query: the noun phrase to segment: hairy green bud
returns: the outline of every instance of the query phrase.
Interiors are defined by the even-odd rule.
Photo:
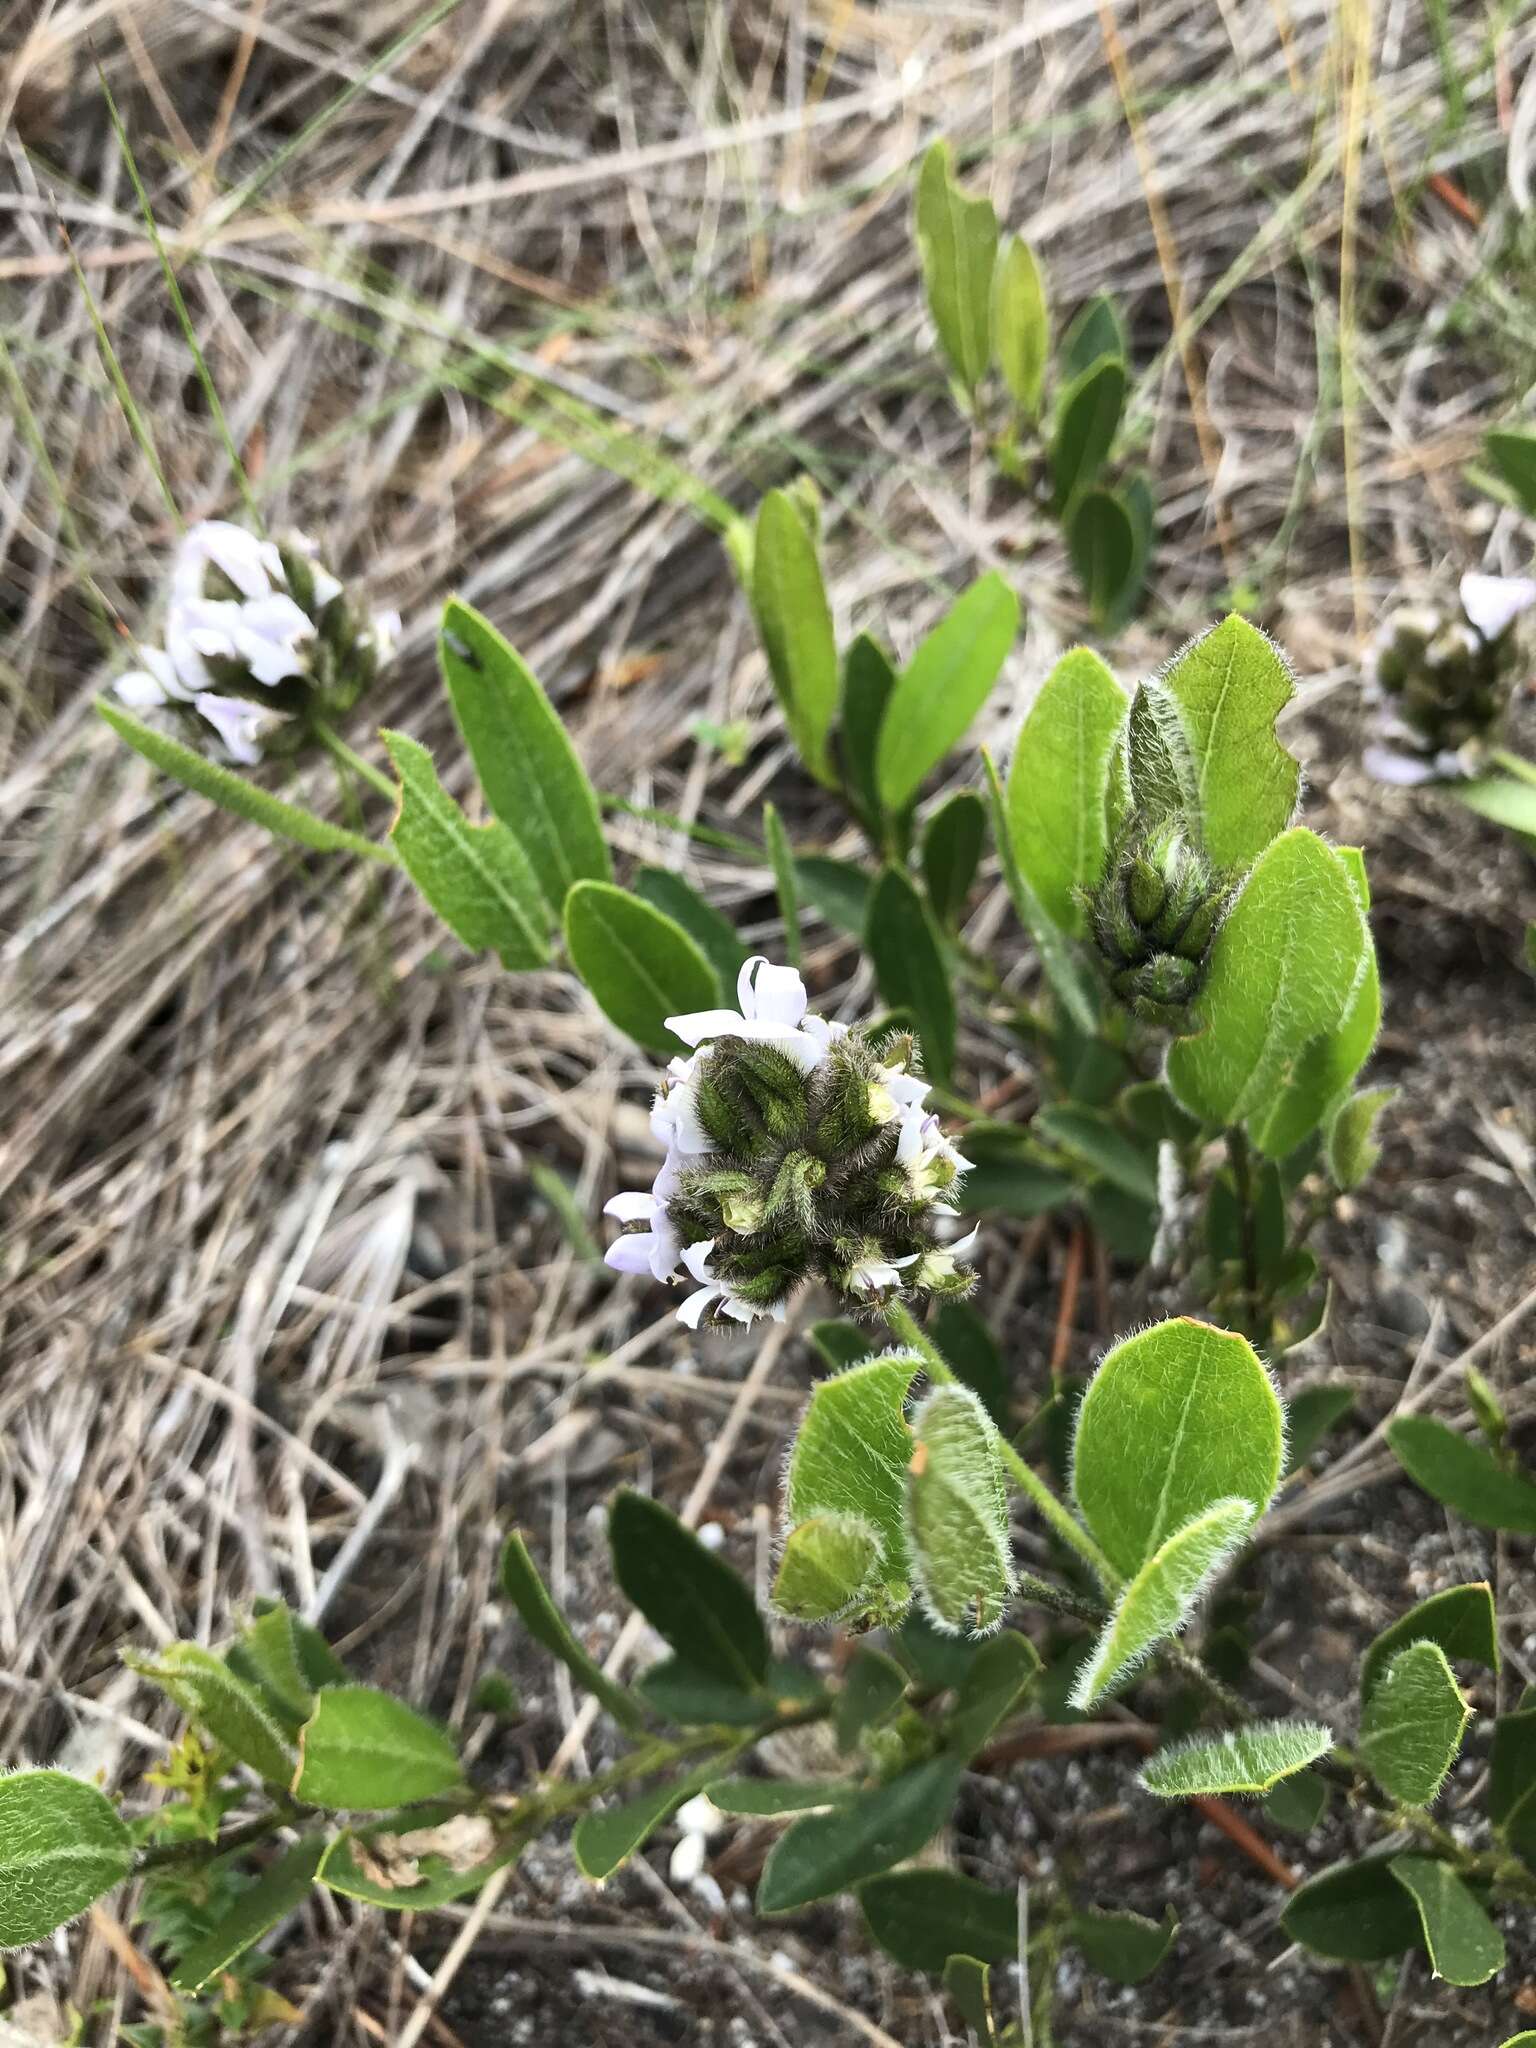
[[[1230,886],[1180,824],[1169,819],[1141,832],[1132,828],[1113,853],[1104,879],[1088,899],[1092,937],[1116,996],[1145,1021],[1170,1029],[1188,1024],[1188,1009],[1203,985],[1213,940],[1231,896]]]

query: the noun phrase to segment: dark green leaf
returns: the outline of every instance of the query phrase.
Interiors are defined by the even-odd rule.
[[[1328,1784],[1313,1771],[1304,1771],[1275,1785],[1263,1799],[1263,1810],[1276,1825],[1299,1835],[1308,1835],[1318,1823],[1328,1803],[1329,1791]]]
[[[891,695],[877,745],[877,783],[884,810],[893,814],[905,809],[928,774],[963,737],[989,693],[1017,636],[1020,610],[1016,594],[996,571],[989,571],[970,586],[920,644],[904,668]]]
[[[608,881],[611,868],[595,794],[562,722],[537,679],[515,651],[479,612],[455,598],[445,606],[439,646],[442,670],[455,715],[493,817],[517,836],[554,916],[560,917],[569,889],[579,880]]]
[[[208,760],[193,749],[142,722],[123,707],[107,699],[98,699],[95,708],[103,719],[125,741],[159,770],[232,814],[259,825],[277,837],[321,852],[346,852],[378,862],[392,863],[393,856],[388,848],[335,825],[264,791],[241,775]]]
[[[1088,600],[1091,617],[1101,631],[1110,630],[1127,615],[1135,595],[1137,543],[1131,516],[1120,494],[1104,487],[1091,487],[1077,494],[1068,513],[1068,546],[1074,567]]]
[[[943,1976],[945,1990],[961,2017],[971,2037],[983,2048],[997,2048],[990,1993],[990,1968],[974,1957],[955,1954],[945,1965]]]
[[[1074,496],[1092,484],[1110,453],[1119,425],[1127,386],[1124,365],[1115,357],[1102,357],[1071,379],[1059,397],[1051,451],[1056,506],[1064,511]]]
[[[1527,515],[1536,517],[1536,430],[1516,426],[1491,429],[1485,436],[1484,447],[1488,459]]]
[[[1361,1665],[1360,1686],[1362,1699],[1370,1698],[1392,1657],[1410,1642],[1424,1640],[1438,1643],[1448,1659],[1477,1663],[1497,1673],[1500,1662],[1496,1618],[1491,1587],[1485,1582],[1476,1582],[1443,1590],[1422,1601],[1376,1637],[1367,1650]]]
[[[638,1682],[637,1690],[660,1716],[681,1726],[720,1725],[751,1728],[775,1709],[786,1712],[817,1703],[821,1697],[820,1683],[804,1668],[774,1660],[770,1665],[766,1687],[742,1688],[697,1670],[677,1658],[666,1658],[651,1667]]]
[[[957,1200],[963,1212],[972,1215],[995,1212],[1028,1220],[1073,1199],[1078,1184],[1054,1169],[1022,1158],[1015,1160],[995,1159],[977,1163],[960,1185]]]
[[[882,996],[891,1006],[910,1012],[917,1025],[928,1071],[940,1082],[949,1081],[956,1047],[957,1015],[948,968],[922,900],[905,873],[888,866],[878,879],[870,900],[866,940]]]
[[[922,841],[922,867],[931,907],[942,925],[952,927],[960,924],[981,855],[986,825],[986,806],[978,794],[969,790],[956,793],[927,822]]]
[[[882,811],[877,779],[877,763],[880,731],[887,705],[897,682],[896,669],[887,651],[868,634],[859,634],[852,643],[845,658],[840,715],[840,753],[846,785],[853,804],[872,833],[878,837]]]
[[[428,1910],[480,1890],[488,1879],[520,1853],[524,1841],[513,1831],[499,1839],[482,1817],[466,1813],[462,1806],[428,1804],[370,1825],[347,1829],[333,1840],[320,1865],[319,1879],[329,1890],[389,1910]],[[477,1862],[465,1859],[479,1853],[478,1843],[483,1841],[486,1851]]]
[[[683,1777],[603,1809],[586,1811],[577,1822],[572,1841],[573,1856],[581,1873],[593,1882],[602,1882],[618,1869],[685,1800],[705,1788],[716,1766],[709,1761]]]
[[[783,1913],[833,1895],[885,1871],[916,1854],[947,1820],[963,1775],[963,1764],[951,1755],[939,1755],[825,1814],[808,1816],[794,1823],[775,1845],[765,1867],[758,1894],[758,1910],[764,1913]]]
[[[625,1488],[615,1496],[608,1529],[618,1586],[688,1667],[743,1691],[762,1687],[768,1672],[768,1642],[753,1596],[743,1580],[658,1501]]]
[[[294,1735],[312,1710],[314,1690],[304,1669],[295,1629],[296,1617],[285,1606],[277,1605],[255,1618],[225,1653],[225,1660],[232,1672],[261,1692],[290,1735]],[[338,1668],[326,1683],[343,1682],[346,1674]]]
[[[595,1659],[580,1645],[553,1600],[532,1561],[521,1533],[513,1530],[505,1542],[500,1563],[500,1585],[534,1639],[566,1666],[574,1678],[600,1701],[620,1725],[632,1731],[642,1725],[642,1717],[632,1695],[605,1675]]]
[[[1286,1402],[1287,1444],[1286,1476],[1304,1467],[1320,1442],[1353,1407],[1354,1395],[1350,1386],[1322,1385],[1301,1391]]]
[[[1040,1659],[1029,1638],[1016,1631],[1007,1630],[982,1642],[957,1688],[955,1702],[943,1725],[945,1746],[957,1758],[967,1762],[986,1745],[999,1725],[1005,1720],[1040,1670]]]
[[[1081,1910],[1073,1913],[1068,1922],[1068,1935],[1092,1967],[1120,1984],[1139,1984],[1157,1968],[1169,1950],[1180,1926],[1172,1905],[1168,1905],[1161,1923],[1129,1911]]]
[[[1432,1496],[1478,1526],[1527,1534],[1536,1533],[1536,1485],[1522,1475],[1505,1471],[1485,1448],[1470,1442],[1443,1423],[1426,1416],[1410,1415],[1397,1418],[1386,1428],[1389,1445],[1412,1478]]]
[[[822,1320],[812,1325],[807,1334],[828,1366],[835,1372],[869,1358],[878,1347],[870,1333],[852,1322],[841,1320]]]
[[[993,1422],[1006,1433],[1010,1425],[1010,1379],[999,1347],[984,1319],[969,1302],[952,1300],[941,1303],[933,1324],[933,1339],[958,1378],[981,1398]]]
[[[464,1783],[456,1748],[450,1735],[391,1695],[368,1686],[344,1685],[322,1690],[300,1737],[300,1763],[293,1790],[300,1802],[334,1811],[377,1811],[437,1797]]]
[[[857,1788],[851,1780],[731,1777],[710,1779],[705,1789],[712,1803],[723,1813],[751,1817],[769,1818],[835,1807],[854,1796]]]
[[[749,954],[730,922],[685,879],[670,869],[643,867],[634,874],[633,887],[636,894],[679,925],[697,945],[715,971],[722,990],[735,990],[738,973]]]
[[[132,1837],[113,1804],[95,1787],[62,1771],[20,1771],[0,1779],[0,1952],[43,1940],[128,1877],[133,1859]]]
[[[793,739],[809,771],[825,784],[833,782],[828,742],[838,698],[838,665],[833,626],[814,536],[804,514],[790,493],[776,489],[766,494],[758,511],[752,574],[752,602],[774,683]]]
[[[783,932],[782,950],[785,962],[798,969],[802,960],[798,897],[794,858],[790,844],[775,806],[769,803],[763,806],[764,832],[775,881]]]
[[[862,941],[867,923],[872,884],[864,872],[850,863],[823,856],[798,857],[794,866],[799,893],[835,927]]]
[[[533,969],[548,961],[549,910],[528,855],[512,830],[497,820],[483,826],[473,825],[441,784],[429,753],[406,735],[384,729],[381,735],[400,780],[399,808],[391,830],[391,842],[425,900],[461,942],[472,951],[493,949],[508,969]]]
[[[1317,1955],[1343,1962],[1375,1962],[1394,1957],[1419,1944],[1420,1919],[1406,1892],[1392,1874],[1390,1856],[1375,1856],[1336,1866],[1293,1891],[1280,1916],[1287,1934]]]
[[[1494,1725],[1487,1807],[1489,1818],[1497,1827],[1504,1828],[1536,1791],[1536,1708],[1523,1706],[1514,1712],[1498,1716]],[[1528,1853],[1529,1843],[1521,1852]]]
[[[882,1653],[864,1645],[854,1654],[835,1699],[833,1725],[840,1754],[851,1754],[865,1730],[880,1723],[895,1709],[905,1694],[907,1679],[900,1666]]]
[[[1155,1208],[1158,1199],[1156,1157],[1126,1136],[1104,1113],[1067,1104],[1049,1106],[1035,1117],[1035,1129],[1046,1139],[1075,1158],[1123,1192]]]
[[[1083,303],[1071,319],[1062,337],[1059,354],[1061,376],[1070,381],[1106,356],[1124,361],[1128,360],[1128,346],[1123,324],[1114,301],[1106,295],[1098,294]]]
[[[611,1022],[649,1050],[663,1053],[675,1050],[677,1044],[664,1019],[717,1006],[721,995],[713,968],[688,934],[672,919],[630,893],[603,882],[584,881],[572,888],[565,905],[565,935],[573,966]]]
[[[1434,1975],[1463,1988],[1481,1985],[1505,1965],[1506,1955],[1504,1940],[1470,1890],[1446,1864],[1428,1856],[1404,1854],[1393,1857],[1390,1864],[1392,1875],[1409,1894],[1417,1908]]]
[[[243,1954],[304,1903],[313,1886],[327,1845],[323,1836],[314,1836],[301,1841],[276,1859],[221,1918],[180,1957],[169,1977],[173,1988],[190,1993],[198,1992],[211,1978],[226,1971]]]
[[[1016,1898],[946,1869],[917,1869],[875,1877],[860,1887],[858,1897],[869,1931],[876,1943],[905,1967],[941,1975],[950,1957],[962,1953],[993,1963],[1013,1960],[1018,1947],[1018,1912]]]

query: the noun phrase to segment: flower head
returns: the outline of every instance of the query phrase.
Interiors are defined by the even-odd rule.
[[[875,1308],[888,1299],[962,1292],[971,1282],[953,1263],[974,1241],[945,1254],[936,1230],[968,1164],[924,1107],[928,1095],[910,1038],[897,1035],[880,1043],[811,1013],[799,974],[755,957],[740,972],[737,1010],[716,1009],[668,1019],[669,1028],[693,1051],[670,1062],[652,1110],[652,1129],[667,1154],[651,1191],[615,1196],[606,1211],[627,1227],[606,1254],[616,1269],[676,1280],[679,1267],[698,1284],[678,1312],[684,1322],[783,1318],[790,1295],[807,1280],[820,1279],[850,1308]]]
[[[1506,707],[1510,682],[1521,656],[1516,622],[1536,605],[1536,580],[1473,573],[1462,577],[1455,608],[1418,605],[1402,607],[1385,617],[1364,657],[1366,692],[1374,708],[1375,736],[1365,751],[1366,764],[1379,779],[1406,785],[1476,773],[1480,747],[1495,736]]]
[[[1230,886],[1179,822],[1167,819],[1149,831],[1129,833],[1112,853],[1104,878],[1089,900],[1091,932],[1115,994],[1147,1022],[1173,1029],[1187,1022],[1188,1008],[1204,984],[1212,942],[1230,900]]]
[[[400,621],[394,613],[363,617],[354,611],[340,582],[322,563],[311,541],[296,533],[277,541],[262,540],[229,521],[202,521],[185,535],[173,560],[163,648],[142,649],[142,666],[117,679],[116,694],[131,709],[173,725],[215,757],[252,766],[267,752],[290,751],[302,742],[314,717],[332,718],[347,711],[391,656]]]

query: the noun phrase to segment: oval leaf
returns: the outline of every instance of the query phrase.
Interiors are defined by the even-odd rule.
[[[712,968],[694,941],[670,917],[629,893],[605,882],[584,881],[572,888],[565,905],[565,935],[573,966],[611,1022],[647,1049],[661,1053],[677,1050],[677,1040],[666,1028],[665,1018],[717,1006],[721,992]]]
[[[951,1955],[966,1954],[988,1963],[1013,1960],[1018,1948],[1018,1906],[1014,1894],[997,1891],[952,1871],[923,1869],[896,1872],[869,1880],[859,1888],[858,1897],[870,1934],[878,1945],[905,1967],[941,1975]]]
[[[897,1352],[880,1355],[820,1382],[814,1389],[792,1445],[786,1470],[784,1504],[786,1524],[790,1529],[814,1516],[849,1515],[874,1528],[880,1536],[883,1558],[905,1572],[904,1506],[905,1476],[913,1442],[903,1414],[909,1390],[922,1367],[916,1356]]]
[[[854,1886],[915,1855],[947,1821],[963,1775],[963,1764],[949,1755],[939,1755],[824,1814],[810,1815],[794,1823],[775,1845],[764,1869],[757,1900],[759,1913],[785,1913]]]
[[[1101,1363],[1080,1406],[1074,1451],[1073,1485],[1077,1502],[1094,1536],[1118,1571],[1132,1573],[1180,1526],[1221,1499],[1243,1498],[1255,1518],[1265,1510],[1279,1481],[1283,1434],[1282,1410],[1268,1375],[1245,1338],[1182,1317],[1159,1324],[1113,1348]]]
[[[1389,1857],[1375,1856],[1335,1867],[1293,1891],[1280,1916],[1288,1936],[1327,1959],[1348,1962],[1375,1962],[1394,1957],[1418,1945],[1420,1920],[1405,1890],[1392,1874]]]
[[[890,1006],[909,1013],[921,1038],[926,1068],[937,1080],[947,1081],[952,1071],[957,1035],[957,1011],[948,968],[923,901],[907,876],[896,867],[887,867],[879,877],[869,902],[866,941],[882,996]]]
[[[1050,455],[1057,508],[1066,508],[1075,494],[1092,483],[1108,457],[1119,426],[1126,389],[1126,373],[1122,361],[1106,355],[1088,366],[1068,384],[1060,397]]]
[[[709,1551],[685,1525],[658,1501],[629,1489],[620,1489],[610,1512],[609,1535],[618,1585],[691,1671],[746,1690],[762,1686],[768,1670],[768,1640],[751,1591],[732,1568]]]
[[[1009,835],[1016,861],[1047,914],[1063,929],[1081,937],[1087,925],[1079,892],[1091,891],[1102,877],[1108,844],[1107,803],[1111,768],[1130,702],[1106,664],[1090,649],[1080,648],[1067,653],[1048,674],[1020,731],[1008,775],[1006,798]]]
[[[456,598],[445,605],[439,644],[441,667],[456,718],[493,817],[514,834],[526,854],[553,914],[558,918],[572,884],[582,879],[609,880],[611,867],[595,793],[561,719],[536,678],[517,653],[480,613]]]
[[[924,156],[917,184],[915,220],[920,259],[928,303],[943,348],[959,380],[973,392],[988,370],[992,350],[992,285],[998,238],[997,218],[990,199],[968,197],[953,180],[949,145],[936,141]]]
[[[1102,631],[1110,628],[1128,612],[1137,581],[1137,538],[1130,514],[1118,493],[1096,486],[1077,495],[1070,513],[1067,537],[1072,561],[1089,603],[1092,620]]]
[[[811,1517],[794,1527],[786,1538],[772,1593],[773,1608],[788,1618],[809,1623],[837,1619],[857,1608],[881,1561],[882,1546],[879,1532],[868,1522],[853,1514],[825,1514]]]
[[[999,368],[1016,406],[1031,419],[1039,413],[1049,352],[1049,317],[1043,277],[1032,248],[1020,237],[1008,239],[994,272],[993,341]]]
[[[42,1940],[127,1878],[134,1858],[131,1834],[110,1801],[97,1788],[60,1770],[21,1771],[0,1780],[0,1952]]]
[[[1015,640],[1019,621],[1018,596],[996,571],[988,571],[967,590],[917,648],[900,675],[880,727],[876,753],[878,790],[884,810],[898,813],[912,800],[925,777],[964,735],[990,691]]]
[[[912,1447],[907,1473],[905,1521],[908,1551],[924,1611],[938,1629],[971,1635],[985,1634],[1000,1624],[1014,1588],[1008,1506],[999,1434],[978,1396],[962,1385],[937,1385],[915,1409],[911,1419]]]
[[[1361,1666],[1360,1688],[1363,1701],[1373,1693],[1392,1657],[1410,1642],[1422,1640],[1437,1642],[1449,1659],[1475,1662],[1497,1673],[1500,1663],[1496,1615],[1491,1587],[1484,1581],[1446,1589],[1424,1600],[1375,1638],[1366,1652]]]
[[[1091,1966],[1120,1984],[1137,1984],[1150,1975],[1167,1955],[1180,1925],[1170,1904],[1161,1923],[1129,1911],[1076,1911],[1067,1922],[1069,1936]]]
[[[838,662],[833,626],[814,537],[802,511],[788,492],[774,489],[764,497],[757,516],[752,581],[752,601],[774,685],[798,751],[811,773],[824,783],[833,784],[828,743],[839,694]]]
[[[1161,1749],[1138,1775],[1142,1787],[1160,1797],[1171,1799],[1242,1794],[1258,1796],[1325,1756],[1334,1745],[1331,1731],[1319,1723],[1274,1721],[1231,1731],[1217,1737],[1199,1737]]]
[[[509,969],[532,969],[548,961],[549,912],[530,861],[516,835],[501,822],[473,826],[441,784],[429,753],[406,735],[386,730],[381,735],[400,780],[399,808],[391,829],[391,841],[421,894],[458,939],[471,950],[493,949]]]
[[[318,1695],[312,1717],[301,1732],[299,1768],[293,1784],[294,1795],[304,1803],[339,1811],[377,1811],[439,1796],[464,1783],[456,1748],[448,1733],[388,1694],[367,1686],[351,1684],[327,1688]]]
[[[722,988],[735,988],[740,969],[749,955],[731,923],[684,878],[670,869],[644,867],[636,871],[632,882],[635,894],[670,918],[692,938],[713,967]]]
[[[987,817],[986,803],[975,791],[961,791],[944,803],[927,823],[922,842],[922,868],[930,904],[941,924],[951,927],[960,924],[982,851]]]
[[[705,1763],[682,1778],[600,1811],[587,1811],[578,1822],[572,1838],[573,1855],[582,1874],[594,1882],[603,1882],[633,1854],[683,1801],[704,1788],[714,1766]]]
[[[1388,1444],[1411,1477],[1429,1494],[1478,1526],[1527,1534],[1536,1533],[1536,1485],[1520,1474],[1507,1472],[1486,1449],[1465,1439],[1446,1425],[1426,1416],[1402,1416],[1389,1423],[1387,1431]]]
[[[868,634],[859,634],[850,646],[845,660],[839,720],[839,749],[846,790],[872,837],[879,838],[882,814],[877,778],[877,755],[880,729],[897,680],[895,667],[887,651]],[[854,927],[856,935],[863,929],[860,925]]]
[[[161,1688],[185,1714],[234,1757],[257,1772],[265,1780],[286,1785],[292,1776],[296,1752],[288,1731],[266,1697],[242,1679],[219,1657],[195,1644],[173,1643],[153,1657],[125,1659],[139,1674]]]
[[[1363,1707],[1359,1744],[1365,1765],[1389,1796],[1410,1807],[1427,1806],[1436,1796],[1458,1753],[1471,1712],[1439,1643],[1423,1640],[1411,1643],[1391,1658]]]
[[[1471,1987],[1485,1983],[1507,1961],[1504,1939],[1474,1896],[1453,1871],[1437,1859],[1405,1853],[1391,1858],[1390,1873],[1411,1897],[1418,1912],[1434,1975],[1456,1986]]]

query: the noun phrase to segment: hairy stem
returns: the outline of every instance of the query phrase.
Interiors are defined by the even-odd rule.
[[[318,740],[339,764],[394,803],[398,795],[397,787],[391,778],[356,752],[324,721],[314,720],[311,728]]]

